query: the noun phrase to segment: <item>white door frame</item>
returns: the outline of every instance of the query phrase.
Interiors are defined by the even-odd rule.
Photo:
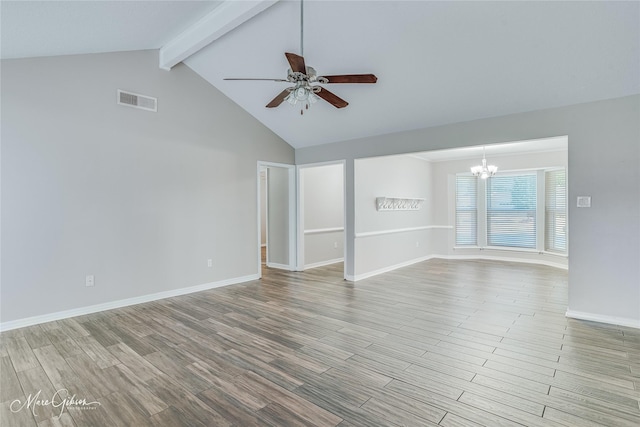
[[[288,244],[289,262],[286,268],[291,271],[295,271],[297,263],[296,257],[297,253],[296,243],[297,241],[297,211],[296,206],[297,204],[296,169],[295,165],[262,161],[258,161],[256,170],[257,196],[257,246],[257,256],[258,276],[262,278],[261,249],[261,213],[260,215],[261,201],[260,170],[264,168],[274,167],[287,169],[288,173],[288,214],[289,218],[288,225],[288,233],[289,239]],[[268,252],[268,232],[267,234],[267,254]],[[268,211],[267,213],[267,222],[268,220]]]
[[[304,271],[304,217],[303,212],[304,196],[301,182],[301,169],[324,166],[331,165],[342,165],[343,169],[343,249],[346,263],[346,252],[347,243],[346,222],[346,160],[341,160],[304,164],[296,166],[297,207],[296,213],[298,218],[297,237],[297,271]],[[346,281],[346,264],[343,266],[343,276]]]

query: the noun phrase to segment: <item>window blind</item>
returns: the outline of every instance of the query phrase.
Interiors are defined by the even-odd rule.
[[[536,187],[537,177],[535,173],[533,174],[507,175],[495,176],[487,180],[487,242],[489,246],[498,246],[536,249],[536,217],[537,191]]]
[[[545,171],[545,250],[552,252],[566,253],[567,249],[567,200],[566,171],[563,169],[559,170]]]
[[[455,237],[455,242],[456,246],[473,246],[477,245],[477,178],[469,175],[456,175],[456,202],[455,225],[456,232]]]

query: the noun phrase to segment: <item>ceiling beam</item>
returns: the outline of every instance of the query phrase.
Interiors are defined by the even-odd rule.
[[[161,47],[159,54],[159,65],[161,69],[169,70],[176,65],[225,34],[279,1],[277,0],[243,1],[226,0],[201,19],[172,40]]]

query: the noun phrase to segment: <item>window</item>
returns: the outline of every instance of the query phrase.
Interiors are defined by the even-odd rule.
[[[566,253],[567,247],[567,198],[566,171],[562,168],[561,170],[545,171],[545,250],[552,252]]]
[[[471,246],[544,251],[561,254],[567,254],[567,192],[566,171],[562,169],[529,171],[517,173],[502,173],[486,180],[478,179],[468,174],[457,174],[455,188],[455,247]]]
[[[537,174],[533,174],[505,176],[504,175],[496,176],[487,180],[487,246],[497,246],[514,247],[536,249],[536,238]]]
[[[470,245],[477,246],[477,192],[476,177],[467,175],[458,175],[456,178],[456,215],[455,220],[456,238],[455,242],[456,246],[466,246]]]

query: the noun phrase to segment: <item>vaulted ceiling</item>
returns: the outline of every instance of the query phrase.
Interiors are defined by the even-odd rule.
[[[160,48],[171,59],[182,61],[295,148],[514,113],[543,109],[640,93],[640,2],[518,1],[509,2],[405,1],[332,1],[308,0],[304,2],[304,57],[321,74],[374,73],[379,78],[376,84],[338,84],[326,86],[350,105],[340,110],[321,100],[304,113],[286,103],[270,110],[264,106],[286,87],[288,83],[263,81],[224,81],[225,77],[251,77],[285,79],[288,67],[284,52],[301,53],[300,1],[225,1],[221,2],[201,1],[107,1],[103,2],[47,1],[42,2],[2,1],[2,58],[12,58]]]

